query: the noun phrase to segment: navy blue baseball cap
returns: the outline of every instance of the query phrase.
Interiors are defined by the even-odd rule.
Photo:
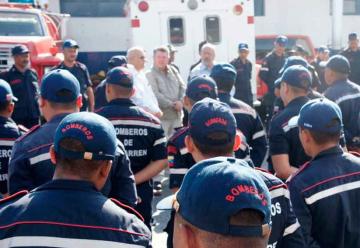
[[[29,53],[29,51],[27,47],[28,46],[22,45],[17,45],[13,47],[11,51],[12,55],[13,56]]]
[[[357,40],[358,38],[357,33],[353,32],[348,35],[348,39],[349,41],[353,40]]]
[[[116,133],[112,124],[105,118],[97,114],[88,112],[80,112],[68,115],[62,120],[55,132],[54,147],[55,152],[66,158],[75,160],[79,159],[90,160],[114,160],[117,147]],[[85,151],[74,151],[68,150],[60,146],[61,141],[66,138],[71,138],[80,141],[83,146]]]
[[[276,88],[280,88],[282,80],[281,76],[280,78],[276,79],[274,83],[274,85]]]
[[[275,43],[276,43],[282,46],[286,46],[288,42],[288,38],[285,36],[281,35],[279,36],[275,39]]]
[[[120,66],[123,66],[127,64],[127,60],[126,56],[121,55],[118,55],[111,57],[109,61],[108,62],[108,66],[112,68]]]
[[[329,53],[330,51],[328,47],[323,45],[324,46],[320,46],[318,49],[318,53]]]
[[[230,107],[226,104],[210,98],[205,98],[194,105],[189,115],[189,132],[191,137],[199,143],[208,144],[216,146],[226,145],[234,141],[236,134],[237,125],[236,124],[236,120],[232,112]],[[215,132],[222,132],[226,134],[223,140],[211,138],[210,134]]]
[[[78,43],[74,40],[70,39],[66,39],[68,40],[65,40],[62,47],[64,48],[62,49],[67,48],[79,48],[79,47]]]
[[[252,237],[257,237],[266,235],[270,232],[271,226],[271,197],[266,185],[257,172],[251,167],[244,165],[244,161],[233,158],[228,158],[224,157],[205,160],[200,162],[192,167],[186,174],[179,190],[176,194],[176,198],[174,203],[174,207],[178,214],[188,222],[198,228],[210,232],[229,236]],[[250,209],[258,212],[263,216],[263,221],[261,225],[236,225],[231,222],[231,217],[236,215],[239,211]]]
[[[18,99],[14,96],[11,88],[9,84],[4,80],[0,79],[0,103],[3,103],[11,101],[17,101]]]
[[[108,84],[112,84],[127,88],[131,89],[132,87],[133,89],[133,78],[130,72],[127,68],[123,67],[115,67],[108,72],[106,78],[106,83]]]
[[[311,88],[312,82],[312,78],[311,74],[308,69],[301,65],[293,65],[286,69],[283,74],[281,78],[281,82],[284,82],[290,85],[295,87],[300,88],[307,90]],[[278,87],[278,84],[274,86]]]
[[[57,70],[52,71],[45,75],[43,79],[41,84],[40,93],[41,97],[51,102],[62,103],[69,103],[74,101],[81,95],[80,90],[80,84],[76,77],[71,73],[67,70],[59,69],[55,69]],[[64,90],[68,91],[72,94],[68,94],[64,95],[60,93]]]
[[[232,65],[227,63],[222,63],[224,64],[218,64],[214,65],[209,76],[216,80],[220,80],[223,79],[228,80],[235,81],[237,76],[237,73],[235,69]]]
[[[305,67],[306,68],[310,67],[309,66],[308,62],[303,58],[300,56],[291,56],[287,58],[283,66],[278,73],[283,74],[284,71],[291,66],[296,65],[301,65]]]
[[[326,68],[332,69],[331,70],[339,73],[348,74],[350,73],[350,64],[347,58],[341,55],[335,55],[330,58],[326,65]]]
[[[317,132],[336,133],[342,130],[343,126],[342,118],[342,114],[341,110],[337,104],[325,98],[318,98],[320,99],[315,99],[308,102],[302,107],[298,116],[291,120],[291,122],[296,124],[302,128]]]
[[[192,100],[196,102],[201,100],[206,97],[213,98],[211,99],[216,99],[217,97],[217,89],[216,82],[210,77],[206,75],[202,75],[194,78],[188,83],[186,91],[186,96],[190,98]]]
[[[247,50],[248,52],[249,48],[249,47],[247,43],[240,43],[238,46],[239,51],[243,50]]]

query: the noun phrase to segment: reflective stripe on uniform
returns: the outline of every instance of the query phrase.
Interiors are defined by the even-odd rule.
[[[186,147],[181,149],[180,150],[180,154],[183,155],[190,153],[189,152],[187,148]]]
[[[166,137],[162,137],[164,138],[161,138],[155,141],[153,146],[159,145],[160,144],[168,142],[167,141]]]
[[[335,187],[325,190],[318,192],[307,198],[305,198],[305,202],[309,205],[310,205],[316,202],[329,196],[333,196],[333,195],[348,191],[355,189],[360,188],[360,181],[355,181],[357,182],[353,182],[345,184],[339,185]]]
[[[42,154],[32,158],[30,158],[30,164],[33,165],[40,162],[47,160],[51,159],[50,158],[50,153],[48,152],[43,154]]]
[[[275,198],[282,196],[283,196],[289,199],[289,191],[287,189],[280,187],[282,188],[278,188],[270,191],[271,197],[272,199]]]
[[[161,128],[161,125],[159,124],[143,121],[137,120],[111,120],[111,123],[114,125],[133,125],[149,127],[156,128]]]
[[[293,233],[300,227],[300,224],[297,220],[296,223],[293,224],[288,227],[284,230],[284,232],[283,236],[286,236]]]
[[[260,131],[256,133],[252,136],[253,141],[254,140],[261,137],[265,136],[265,131],[263,130],[261,131]]]
[[[144,246],[137,245],[117,242],[100,240],[83,239],[63,238],[44,236],[19,236],[17,237],[13,237],[0,240],[0,247],[59,247],[76,248],[80,247],[93,248],[139,248]]]
[[[357,94],[352,94],[344,96],[336,100],[335,103],[338,104],[343,103],[341,102],[353,99],[360,98],[360,93],[355,93]]]
[[[188,169],[184,168],[178,168],[180,169],[174,168],[170,168],[169,170],[170,174],[177,175],[185,175],[188,171]]]
[[[13,146],[15,141],[16,140],[0,140],[0,146]]]

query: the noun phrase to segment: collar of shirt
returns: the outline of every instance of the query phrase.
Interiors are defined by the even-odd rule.
[[[26,75],[24,74],[26,73],[31,69],[27,68],[26,69],[24,72],[19,71],[15,65],[13,65],[11,69],[10,70],[10,71],[15,72],[22,75]]]
[[[64,118],[68,115],[72,113],[63,113],[53,116],[53,118],[49,121],[46,123],[60,123],[62,120]]]
[[[62,63],[61,61],[60,68],[60,69],[64,69],[71,70],[74,68],[79,67],[78,62],[76,61],[73,67],[69,67],[64,64],[64,60]]]
[[[335,146],[333,147],[332,147],[321,152],[315,156],[313,160],[316,160],[321,158],[327,156],[335,154],[340,154],[344,153],[344,152],[340,146]]]
[[[331,85],[333,85],[341,84],[349,82],[349,80],[338,80],[334,81],[335,82]]]
[[[131,99],[123,98],[117,98],[119,99],[114,99],[109,102],[108,105],[115,105],[130,106],[128,107],[132,106],[136,106],[132,100]]]
[[[7,117],[0,116],[0,123],[14,122],[9,118],[5,118]]]
[[[309,98],[306,96],[302,96],[298,97],[292,100],[286,107],[287,108],[296,107],[294,106],[304,105],[308,100],[309,102]]]
[[[59,179],[55,179],[51,181],[40,186],[32,191],[32,192],[36,192],[46,190],[71,190],[90,191],[99,191],[95,188],[94,184],[88,181],[80,180],[75,180]]]
[[[227,102],[231,100],[232,96],[231,97],[230,93],[222,92],[218,92],[218,98],[219,98],[221,102]]]

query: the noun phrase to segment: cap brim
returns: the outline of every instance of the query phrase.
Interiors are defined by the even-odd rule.
[[[12,101],[17,102],[18,100],[18,98],[14,96],[12,96]]]
[[[158,202],[156,206],[157,210],[172,210],[173,208],[175,198],[175,194],[173,194],[164,198],[160,201]]]
[[[274,85],[276,87],[280,87],[280,85],[282,81],[281,77],[280,80],[275,80]]]

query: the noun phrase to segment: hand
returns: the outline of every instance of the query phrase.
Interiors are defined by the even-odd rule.
[[[183,105],[181,101],[175,101],[173,106],[174,108],[177,112],[181,112],[183,108]]]

